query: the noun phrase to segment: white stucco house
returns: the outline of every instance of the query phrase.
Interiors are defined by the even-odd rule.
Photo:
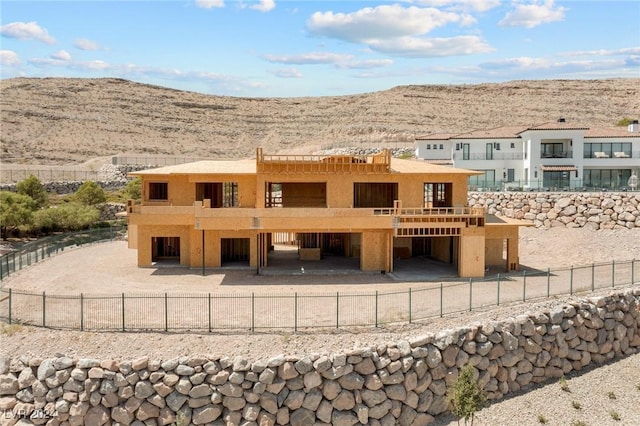
[[[596,128],[570,123],[561,118],[556,121],[533,126],[508,126],[457,134],[435,134],[416,137],[416,157],[425,161],[484,172],[484,174],[470,177],[469,184],[471,190],[506,190],[510,189],[537,190],[620,190],[636,189],[629,186],[629,179],[633,176],[640,176],[640,125],[636,119],[626,128]]]

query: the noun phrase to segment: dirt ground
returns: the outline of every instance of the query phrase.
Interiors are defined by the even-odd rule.
[[[0,285],[18,290],[43,292],[54,294],[80,294],[131,293],[152,292],[156,293],[173,292],[191,293],[214,292],[267,292],[280,293],[293,291],[302,292],[370,291],[375,283],[375,289],[381,291],[417,289],[434,285],[419,281],[399,281],[392,276],[373,273],[322,275],[315,274],[257,275],[254,269],[209,269],[203,277],[201,269],[169,268],[138,268],[136,262],[137,251],[128,248],[124,240],[83,247],[65,252],[24,270],[4,281]],[[640,228],[592,231],[587,229],[540,229],[526,227],[520,229],[520,258],[521,270],[543,270],[608,262],[640,259]]]
[[[0,324],[0,356],[23,355],[42,358],[63,354],[73,357],[94,357],[104,359],[133,359],[143,356],[164,360],[187,355],[241,355],[253,360],[269,358],[279,354],[301,355],[310,353],[331,354],[355,348],[372,347],[468,324],[503,319],[567,301],[570,297],[555,297],[548,301],[512,304],[469,312],[463,312],[412,324],[310,331],[201,333],[197,332],[139,333],[65,331],[15,325],[9,326]],[[65,293],[85,292],[160,291],[184,290],[185,286],[191,291],[316,291],[369,291],[374,288],[403,288],[428,284],[422,283],[396,282],[389,277],[373,274],[322,276],[309,275],[271,276],[257,276],[251,271],[216,271],[203,278],[198,270],[179,275],[164,274],[154,269],[138,269],[135,264],[135,251],[127,249],[124,242],[98,244],[66,252],[22,271],[1,283],[3,287]],[[571,393],[560,392],[553,383],[533,388],[526,392],[492,404],[478,414],[476,425],[538,425],[541,417],[552,425],[584,424],[589,425],[640,425],[637,401],[640,395],[640,353],[603,367],[574,375],[569,381]],[[545,229],[523,228],[520,240],[520,260],[524,268],[552,268],[640,258],[640,230],[591,231],[584,229]],[[451,418],[440,418],[436,424],[447,425],[457,423]],[[583,408],[579,410],[572,408],[572,401],[578,401]],[[620,414],[622,421],[613,420],[611,412]],[[616,396],[615,400],[606,396],[612,393]]]

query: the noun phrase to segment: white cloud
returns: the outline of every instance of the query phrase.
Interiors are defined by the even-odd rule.
[[[433,8],[404,7],[400,5],[386,5],[373,8],[365,8],[349,14],[328,12],[315,12],[307,22],[307,28],[314,35],[322,36],[354,42],[362,42],[367,43],[374,40],[389,39],[406,36],[426,34],[436,28],[463,20],[461,15],[453,13],[443,12]]]
[[[414,3],[426,6],[437,7],[447,7],[453,10],[470,10],[479,12],[483,12],[501,5],[501,0],[418,0]]]
[[[312,64],[333,64],[342,63],[353,59],[353,55],[328,53],[324,52],[312,52],[308,53],[295,55],[264,55],[263,58],[269,62],[291,64],[301,65]]]
[[[110,69],[114,68],[107,63],[99,60],[83,62],[70,60],[70,55],[68,59],[64,59],[64,54],[62,58],[56,57],[56,53],[49,58],[36,58],[29,60],[29,63],[37,67],[43,68],[50,67],[62,67],[70,69],[86,71],[98,71]]]
[[[13,51],[9,50],[0,50],[0,63],[4,66],[15,66],[20,64],[21,62],[19,57],[17,53]]]
[[[274,70],[269,72],[274,75],[281,78],[301,78],[303,77],[302,73],[295,68],[283,68],[285,69]]]
[[[373,60],[351,61],[344,64],[339,64],[340,68],[357,69],[368,69],[384,67],[388,66],[393,65],[394,61],[390,59],[381,59],[377,60]]]
[[[477,36],[460,36],[449,38],[438,38],[426,39],[411,37],[405,37],[392,40],[383,40],[370,43],[371,49],[391,55],[409,57],[439,57],[465,55],[490,52],[494,50],[487,43]]]
[[[603,49],[590,51],[580,51],[565,53],[564,56],[606,56],[629,55],[640,55],[640,47],[635,47],[631,48],[626,48],[610,50]]]
[[[276,5],[274,0],[259,0],[259,4],[251,6],[249,7],[252,9],[264,12],[266,12],[270,11],[274,9]]]
[[[81,50],[89,51],[93,51],[100,50],[100,46],[95,42],[87,39],[81,38],[80,39],[76,39],[74,45],[75,47]]]
[[[516,6],[513,12],[509,12],[499,23],[500,26],[507,27],[520,27],[533,28],[542,24],[564,20],[565,16],[566,8],[560,6],[556,7],[553,0],[544,0],[543,2],[535,0],[530,4],[521,4]]]
[[[71,60],[71,56],[68,52],[64,50],[61,50],[51,55],[51,58],[54,59],[64,61],[69,61]]]
[[[225,7],[224,0],[196,0],[195,5],[200,8],[208,9],[217,8],[221,8]]]
[[[48,33],[46,29],[41,27],[35,22],[13,22],[0,27],[0,34],[6,37],[22,40],[35,40],[50,44],[55,44],[56,40],[51,36]]]

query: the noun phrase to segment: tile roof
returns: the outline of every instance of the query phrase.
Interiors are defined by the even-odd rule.
[[[592,128],[574,123],[562,122],[555,121],[536,125],[525,125],[505,126],[488,129],[473,130],[465,133],[445,133],[419,136],[415,138],[416,141],[431,140],[450,140],[473,139],[513,139],[520,138],[522,133],[527,131],[550,130],[584,130],[584,138],[597,137],[603,138],[610,137],[620,138],[629,137],[640,137],[640,133],[635,133],[629,132],[625,127],[607,128]]]

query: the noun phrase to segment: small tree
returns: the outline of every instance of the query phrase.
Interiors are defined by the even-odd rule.
[[[106,196],[103,188],[99,186],[96,182],[92,181],[85,181],[74,194],[74,198],[79,202],[85,205],[94,206],[98,204],[102,203],[106,201]]]
[[[16,189],[19,194],[26,195],[30,197],[36,202],[37,208],[41,208],[47,205],[48,201],[47,193],[44,187],[39,179],[35,175],[30,175],[29,177],[22,181],[17,184]]]
[[[460,375],[454,385],[448,397],[452,413],[459,418],[464,418],[465,426],[470,419],[473,426],[475,413],[485,406],[486,402],[486,396],[483,392],[478,382],[475,377],[475,369],[469,363],[461,369]]]
[[[24,227],[29,227],[33,219],[33,213],[37,206],[36,202],[30,197],[26,195],[13,193],[8,191],[0,191],[0,232],[3,239],[7,239],[9,232]]]
[[[125,188],[125,196],[131,199],[138,201],[141,199],[142,193],[142,182],[140,178],[136,176],[136,178],[128,182]]]

